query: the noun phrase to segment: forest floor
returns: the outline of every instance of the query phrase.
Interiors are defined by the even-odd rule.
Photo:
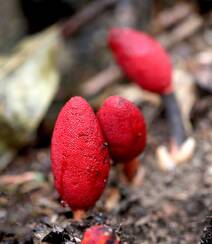
[[[197,143],[193,158],[170,172],[164,172],[159,169],[155,153],[158,146],[168,142],[167,126],[163,111],[155,116],[148,129],[148,140],[145,151],[141,158],[140,168],[144,176],[139,186],[126,185],[117,176],[117,169],[113,165],[107,189],[94,208],[87,213],[87,217],[80,221],[73,220],[72,212],[60,199],[54,187],[50,159],[50,146],[42,147],[38,145],[26,147],[1,174],[1,178],[8,175],[13,175],[13,178],[8,177],[8,183],[0,186],[0,243],[9,244],[50,243],[55,244],[70,243],[80,243],[84,232],[87,227],[97,224],[107,224],[113,228],[123,243],[136,244],[190,244],[199,243],[202,237],[201,244],[212,243],[212,128],[212,98],[211,93],[198,89],[199,93],[192,110],[191,116],[193,128],[192,135]],[[204,35],[197,33],[195,39],[190,38],[186,45],[190,47],[195,44],[200,50],[189,50],[191,56],[204,48],[202,39]],[[155,114],[156,109],[152,104],[144,103],[142,108],[144,115]],[[181,50],[185,50],[185,43],[179,39],[181,49],[170,50],[173,56]],[[108,205],[108,197],[115,188],[119,193]],[[205,19],[206,26],[210,22]],[[202,231],[208,226],[208,231]]]

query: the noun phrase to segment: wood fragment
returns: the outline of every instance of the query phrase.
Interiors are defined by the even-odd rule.
[[[163,11],[162,11],[155,17],[150,25],[150,28],[154,34],[156,34],[164,30],[173,26],[188,16],[193,12],[193,7],[190,3],[182,2],[178,3],[178,4],[171,8],[166,9]]]
[[[134,6],[132,1],[128,0],[122,0],[118,2],[116,7],[115,10],[115,22],[114,26],[132,27],[136,25],[138,17],[136,11],[135,6]]]
[[[159,36],[158,39],[163,45],[164,47],[169,48],[170,48],[176,44],[191,36],[201,28],[203,24],[203,19],[197,14],[193,14],[187,18],[180,24],[173,29],[173,30]]]
[[[18,185],[34,180],[38,180],[40,176],[40,173],[34,172],[29,171],[19,175],[5,175],[0,177],[0,185],[12,185],[10,184]]]
[[[163,171],[171,171],[175,169],[176,165],[175,161],[172,158],[166,147],[162,145],[163,146],[159,146],[156,151],[157,161],[159,169]]]
[[[111,66],[99,73],[95,76],[87,81],[82,85],[81,90],[82,94],[88,97],[95,95],[93,94],[97,94],[100,92],[107,86],[108,86],[116,81],[117,81],[122,78],[122,74],[120,69],[116,66],[115,65],[111,65]]]
[[[176,163],[176,165],[179,165],[189,161],[192,157],[194,153],[196,146],[196,142],[194,138],[190,137],[184,142],[184,143],[178,151],[170,153],[172,154],[173,161],[174,160]]]
[[[163,145],[158,147],[156,153],[157,157],[157,161],[159,168],[163,171],[171,171],[173,170],[179,165],[189,161],[192,157],[194,153],[196,145],[196,142],[194,138],[190,137],[182,144],[183,145],[179,148],[175,149],[173,145],[171,149],[170,148],[170,152],[167,147],[163,146]]]
[[[117,207],[120,200],[120,193],[118,189],[114,187],[113,187],[108,190],[108,194],[107,199],[105,205],[106,210],[110,212],[111,211]]]
[[[212,93],[212,48],[207,48],[207,49],[200,53],[194,57],[191,58],[187,64],[189,71],[193,74],[194,74],[195,79],[194,80],[200,87],[208,92]]]
[[[77,32],[83,25],[92,20],[107,8],[113,6],[119,0],[100,0],[102,1],[97,0],[93,2],[89,4],[89,5],[65,22],[62,27],[62,34],[65,38],[69,38],[72,34]]]

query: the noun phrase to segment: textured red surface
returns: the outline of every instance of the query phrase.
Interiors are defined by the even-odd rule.
[[[143,116],[141,112],[134,104],[127,100],[121,97],[117,96],[111,96],[106,100],[98,112],[97,117],[99,121],[103,131],[105,138],[109,145],[110,154],[112,158],[116,161],[127,161],[132,159],[137,156],[143,151],[146,141],[146,130],[145,121]]]
[[[87,209],[93,206],[100,196],[106,184],[109,172],[110,164],[108,150],[104,142],[105,142],[97,119],[89,104],[81,97],[72,97],[65,105],[60,112],[56,122],[52,138],[51,151],[52,168],[55,181],[55,185],[62,198],[73,210],[80,209]]]
[[[89,229],[88,228],[84,234],[83,239],[81,242],[81,244],[108,244],[110,243],[115,244],[119,244],[120,242],[115,235],[110,227],[102,225],[99,225],[91,227]]]
[[[165,50],[161,47],[160,43],[148,35],[142,32],[137,31],[129,28],[115,28],[110,31],[108,41],[117,62],[121,67],[128,77],[135,82],[144,89],[161,94],[169,92],[172,90],[171,75],[172,77],[172,68],[169,56],[168,55]]]

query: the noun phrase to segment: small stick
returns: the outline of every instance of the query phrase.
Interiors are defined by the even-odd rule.
[[[203,20],[200,16],[196,14],[193,14],[187,18],[181,23],[177,26],[170,32],[169,33],[161,34],[158,38],[158,40],[162,43],[164,47],[169,48],[180,42],[194,34],[196,31],[200,29],[203,24]]]
[[[81,90],[82,94],[87,97],[91,97],[99,93],[107,86],[114,83],[114,82],[119,80],[122,76],[121,70],[116,66],[115,65],[111,65],[111,66],[99,73],[97,75],[90,79],[82,85]]]
[[[63,23],[62,30],[62,34],[65,38],[69,38],[72,34],[77,32],[83,25],[92,20],[107,8],[112,6],[117,3],[118,0],[96,0],[90,4],[78,13],[72,17],[67,22]]]
[[[183,19],[190,15],[193,11],[193,6],[190,4],[185,2],[181,2],[183,3],[180,3],[171,8],[165,9],[165,10],[160,12],[154,19],[154,20],[150,25],[151,28],[155,34],[162,31],[163,30],[169,28],[173,26]]]
[[[19,175],[5,175],[0,177],[0,185],[10,185],[14,184],[15,185],[19,185],[30,181],[35,180],[39,178],[40,174],[36,172],[34,172],[28,171],[30,172],[26,172]]]
[[[132,26],[130,27],[136,26],[136,23],[138,18],[136,10],[134,5],[132,1],[130,0],[119,0],[117,4],[115,10],[115,21],[114,26]]]
[[[120,194],[119,189],[118,191],[117,187],[111,187],[110,189],[109,187],[108,194],[106,199],[105,206],[106,210],[110,212],[111,211],[116,208],[119,203],[121,197]]]

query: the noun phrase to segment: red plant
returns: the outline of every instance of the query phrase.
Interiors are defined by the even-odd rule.
[[[103,133],[105,138],[108,143],[111,158],[116,162],[129,162],[139,155],[144,149],[146,142],[146,127],[144,118],[140,110],[132,103],[126,99],[119,96],[112,96],[107,98],[96,115],[102,128]],[[127,171],[132,175],[135,169],[128,168]],[[132,178],[131,176],[128,178]]]
[[[109,149],[111,157],[116,161],[128,161],[134,158],[140,154],[143,150],[146,143],[146,130],[145,121],[143,116],[140,110],[132,103],[126,99],[119,96],[111,96],[106,99],[97,114],[97,117],[101,126],[104,136],[109,145]]]
[[[102,193],[107,181],[110,167],[110,161],[108,151],[97,118],[88,103],[82,97],[72,97],[65,105],[60,112],[56,122],[52,137],[51,152],[52,169],[55,181],[55,185],[62,199],[70,206],[72,210],[86,210],[93,206]]]
[[[171,81],[172,77],[172,68],[169,56],[160,44],[160,43],[148,35],[142,32],[137,31],[129,28],[115,28],[110,31],[108,43],[113,52],[115,58],[117,62],[129,78],[135,82],[144,89],[161,94],[168,93],[173,90]]]
[[[184,127],[180,110],[176,100],[172,84],[172,67],[168,53],[164,50],[158,41],[146,34],[129,28],[115,28],[110,31],[108,41],[117,62],[120,66],[125,74],[133,81],[146,90],[157,93],[161,95],[166,111],[171,137],[171,145],[172,157],[179,161],[186,160],[194,149],[194,144],[191,140],[187,140],[187,136]],[[186,141],[189,141],[189,146],[184,150],[183,148]],[[162,158],[168,158],[172,161],[171,157],[167,157],[168,155]],[[174,165],[172,163],[171,169]]]
[[[83,239],[81,242],[81,244],[107,244],[111,243],[116,244],[120,244],[120,242],[118,238],[110,227],[103,225],[96,225],[98,226],[93,226],[87,229],[84,234]]]

